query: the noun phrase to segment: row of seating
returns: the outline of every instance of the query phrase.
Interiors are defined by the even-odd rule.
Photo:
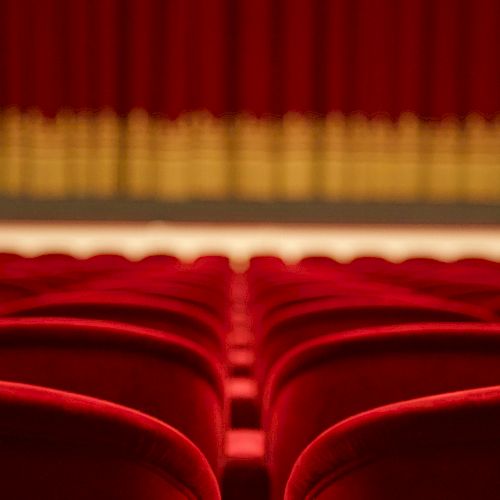
[[[500,313],[498,298],[500,294],[500,285],[499,281],[500,267],[497,262],[481,258],[464,258],[450,263],[427,257],[411,258],[398,264],[379,257],[363,257],[355,259],[347,264],[341,264],[329,258],[323,257],[310,257],[302,260],[299,265],[314,272],[327,269],[347,272],[358,277],[388,284],[397,285],[436,296],[482,306],[493,309],[496,313]]]
[[[331,498],[340,499],[461,498],[496,498],[498,479],[493,471],[500,458],[500,449],[495,442],[497,430],[489,437],[488,430],[500,405],[500,322],[495,310],[486,306],[494,296],[495,277],[500,277],[500,264],[473,258],[448,264],[429,259],[414,259],[398,264],[377,258],[363,258],[344,264],[322,257],[307,258],[292,266],[275,257],[252,258],[248,272],[249,310],[255,335],[256,369],[262,425],[266,441],[265,462],[271,483],[271,498],[276,499]],[[444,294],[446,280],[463,284],[462,290],[477,290],[475,294]]]
[[[110,499],[220,498],[219,482],[224,464],[224,442],[228,419],[228,408],[225,386],[227,358],[225,341],[229,327],[229,294],[232,274],[227,257],[206,256],[188,264],[168,256],[151,256],[135,263],[119,255],[100,255],[85,259],[59,254],[49,254],[31,258],[2,253],[0,260],[0,393],[2,496],[13,499]]]
[[[234,273],[226,257],[206,256],[189,263],[162,254],[134,262],[117,255],[100,255],[85,259],[57,253],[28,258],[13,254],[0,254],[0,419],[3,425],[0,459],[6,473],[3,490],[6,498],[97,498],[148,498],[303,499],[496,498],[496,468],[500,455],[493,426],[500,407],[500,317],[493,306],[500,264],[478,258],[446,263],[431,259],[412,259],[398,264],[370,256],[344,264],[322,256],[306,258],[292,266],[273,256],[252,258],[245,273]]]

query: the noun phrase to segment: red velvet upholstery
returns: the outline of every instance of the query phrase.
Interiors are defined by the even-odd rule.
[[[359,273],[377,274],[377,275],[389,273],[398,265],[382,257],[372,256],[360,256],[362,257],[357,257],[347,264],[346,267]]]
[[[334,269],[341,265],[339,262],[330,257],[325,256],[321,255],[311,255],[302,258],[299,262],[298,265],[305,268],[310,268],[315,269],[320,268],[324,270]]]
[[[257,314],[260,321],[265,320],[277,311],[286,307],[319,299],[338,299],[354,297],[376,297],[380,296],[389,297],[391,296],[398,297],[415,294],[412,290],[382,283],[358,282],[355,279],[350,281],[337,283],[328,281],[322,281],[314,280],[302,283],[288,284],[273,290],[273,294],[264,294],[259,297],[261,307],[252,313]]]
[[[165,278],[153,280],[149,278],[131,278],[126,274],[122,276],[98,279],[87,282],[83,285],[85,290],[129,292],[142,294],[160,298],[181,300],[207,311],[222,321],[226,321],[227,312],[223,298],[218,295],[198,287],[196,283],[174,282],[171,279]],[[82,284],[74,284],[73,289],[82,289]]]
[[[280,498],[293,463],[304,448],[322,432],[332,425],[350,416],[375,407],[397,401],[457,390],[500,384],[500,324],[418,324],[371,328],[329,335],[304,344],[287,354],[273,369],[264,394],[263,422],[267,437],[267,454],[274,494],[273,498]]]
[[[23,299],[41,293],[43,293],[44,289],[35,283],[26,280],[8,279],[2,278],[0,281],[0,304],[9,301]]]
[[[77,498],[73,485],[83,480],[82,498],[173,498],[217,498],[219,492],[212,486],[214,474],[221,479],[226,500],[267,499],[269,476],[273,498],[281,499],[294,462],[310,443],[317,440],[295,469],[289,491],[292,499],[316,494],[317,480],[326,485],[319,497],[364,500],[368,498],[412,498],[403,488],[415,479],[413,467],[440,472],[438,460],[445,456],[436,446],[434,462],[422,453],[414,462],[386,461],[348,470],[341,480],[330,481],[337,463],[331,457],[343,457],[343,436],[332,452],[319,435],[353,415],[396,402],[445,392],[500,384],[500,324],[486,324],[495,318],[498,263],[479,259],[466,259],[452,263],[422,258],[396,263],[380,258],[359,258],[345,264],[316,256],[291,266],[276,257],[252,258],[247,273],[235,276],[225,256],[205,256],[188,263],[169,256],[154,256],[135,262],[119,255],[103,254],[85,260],[52,253],[32,258],[0,254],[0,380],[29,384],[86,395],[142,412],[144,418],[157,419],[179,431],[202,452],[207,461],[193,472],[206,484],[200,489],[186,478],[187,487],[155,476],[156,466],[139,469],[130,460],[117,462],[108,452],[80,455],[80,446],[53,444],[50,452],[37,447],[36,452],[8,446],[0,449],[0,466],[11,457],[5,471],[26,469],[41,485],[35,498]],[[444,474],[443,489],[438,483],[433,491],[422,489],[435,484],[423,481],[421,489],[415,488],[415,498],[446,499],[453,490]],[[66,475],[59,492],[39,481],[54,476],[57,463]],[[460,471],[483,455],[472,452],[452,464]],[[172,464],[185,478],[183,451],[172,450]],[[471,484],[462,486],[467,498],[489,498],[468,488]],[[21,485],[19,498],[32,498],[29,482]],[[482,304],[484,308],[445,299],[449,297]],[[38,459],[41,478],[36,473],[31,457]],[[480,479],[490,482],[488,465]],[[112,483],[123,476],[122,484],[112,489]],[[85,435],[91,444],[92,424]],[[408,443],[408,435],[394,442]],[[0,411],[3,385],[0,381]]]
[[[156,329],[170,333],[174,333],[193,341],[214,353],[223,356],[225,348],[219,323],[210,315],[196,307],[179,300],[165,299],[137,294],[116,292],[68,292],[57,294],[48,294],[0,305],[0,316],[17,317],[52,316],[110,320]]]
[[[484,305],[496,316],[497,320],[500,320],[500,297],[496,297],[494,298],[490,298]]]
[[[171,255],[161,254],[152,254],[144,257],[136,263],[143,268],[149,267],[147,268],[163,269],[167,267],[176,266],[180,265],[180,260],[176,257]]]
[[[167,268],[160,272],[156,269],[148,267],[145,268],[141,265],[136,265],[132,269],[125,272],[112,274],[104,277],[103,281],[108,280],[129,280],[133,283],[141,283],[145,284],[149,282],[156,285],[160,284],[174,286],[186,286],[194,288],[200,293],[204,293],[207,301],[210,302],[214,300],[218,303],[222,302],[226,299],[231,275],[230,269],[222,270],[218,272],[209,271],[201,269],[196,269],[191,266],[176,268]]]
[[[328,334],[363,327],[420,322],[463,322],[492,320],[493,316],[488,311],[463,304],[419,296],[391,297],[378,296],[341,299],[326,299],[297,304],[282,308],[263,322],[261,336],[259,341],[256,370],[261,379],[277,359],[289,350],[303,342]]]
[[[2,280],[13,281],[39,289],[40,292],[47,291],[59,286],[63,286],[73,279],[69,274],[69,270],[67,265],[58,266],[54,263],[46,262],[43,259],[19,257],[8,261],[1,266],[0,271],[0,277]]]
[[[456,264],[461,265],[465,265],[476,269],[478,268],[489,269],[493,270],[500,271],[500,264],[498,261],[494,261],[486,258],[478,257],[464,257],[455,261]]]
[[[215,477],[204,456],[187,438],[171,427],[153,418],[124,407],[84,396],[29,385],[0,382],[0,443],[1,497],[7,500],[111,500],[155,500],[196,498],[214,500],[221,498]]]
[[[402,402],[378,408],[351,418],[331,428],[315,440],[302,454],[295,465],[286,489],[285,500],[301,500],[305,498],[345,500],[441,500],[445,499],[462,500],[495,500],[499,498],[500,484],[499,464],[500,457],[500,386],[446,394]]]
[[[83,394],[125,405],[151,415],[171,425],[182,432],[202,450],[216,472],[220,464],[226,417],[226,410],[222,382],[224,371],[215,358],[210,358],[197,346],[177,336],[122,324],[98,321],[67,319],[33,318],[29,319],[0,319],[0,379],[46,386]]]
[[[5,263],[14,261],[22,257],[18,254],[10,252],[0,252],[0,264],[4,265]]]
[[[481,278],[477,276],[460,277],[448,276],[437,282],[422,288],[427,293],[438,296],[448,298],[482,306],[490,300],[500,296],[500,272],[499,274]]]
[[[445,297],[453,297],[455,292],[460,292],[461,287],[468,284],[483,285],[487,288],[496,284],[500,275],[500,268],[497,263],[486,261],[458,261],[445,263],[437,261],[429,262],[422,259],[414,259],[398,265],[395,273],[393,273],[392,279],[405,284],[419,290]],[[387,276],[382,275],[378,277],[386,282]]]
[[[130,269],[133,263],[123,255],[113,254],[97,254],[88,258],[83,261],[84,267],[87,272],[99,273],[103,272],[108,273]]]

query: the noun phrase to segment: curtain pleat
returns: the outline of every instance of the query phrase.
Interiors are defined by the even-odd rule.
[[[68,59],[67,86],[69,94],[68,104],[73,109],[77,111],[82,111],[90,109],[90,85],[91,73],[90,69],[91,55],[89,52],[90,34],[90,24],[96,20],[90,18],[89,0],[73,0],[67,3],[67,20],[65,27],[64,34],[59,41],[59,43],[66,44],[69,55]],[[96,74],[92,78],[100,78]]]
[[[240,112],[257,116],[282,115],[288,112],[325,114],[332,111],[361,112],[370,116],[382,113],[397,118],[402,112],[412,112],[421,117],[441,119],[450,115],[464,116],[476,112],[491,118],[498,113],[500,106],[500,65],[498,48],[500,44],[500,3],[495,0],[324,0],[125,0],[0,0],[2,17],[0,102],[2,107],[35,108],[52,117],[62,108],[78,110],[110,108],[123,115],[137,108],[175,118],[187,111],[205,110],[216,116]]]
[[[466,63],[463,76],[466,82],[464,94],[464,106],[466,111],[473,111],[481,113],[489,118],[493,118],[500,111],[500,2],[496,0],[479,0],[475,2],[466,2],[466,13],[467,19],[464,24],[467,31],[467,44]]]
[[[284,112],[289,111],[303,113],[311,111],[313,103],[313,91],[315,71],[313,65],[314,9],[315,2],[310,0],[288,0],[283,6],[282,14],[283,30],[282,77],[283,89]]]
[[[262,117],[271,112],[271,94],[273,71],[272,36],[272,6],[270,0],[243,0],[239,3],[238,16],[236,20],[239,52],[241,56],[237,58],[236,65],[237,106],[242,112]]]
[[[118,105],[119,69],[119,60],[118,55],[121,49],[118,38],[118,13],[122,0],[88,0],[91,8],[90,15],[92,19],[95,49],[89,62],[90,66],[92,96],[93,104],[92,108],[97,110],[107,108],[117,111]]]

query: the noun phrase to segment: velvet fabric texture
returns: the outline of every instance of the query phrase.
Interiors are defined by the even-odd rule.
[[[288,112],[321,115],[334,111],[346,114],[363,113],[369,116],[387,115],[394,118],[407,111],[426,118],[440,119],[475,112],[493,118],[499,110],[498,81],[499,12],[496,0],[466,0],[458,7],[454,0],[427,3],[420,0],[406,0],[396,9],[390,0],[339,0],[324,2],[292,0],[275,4],[264,0],[240,0],[234,10],[221,0],[168,1],[128,0],[125,17],[119,0],[108,0],[94,5],[84,0],[74,0],[63,10],[55,0],[39,0],[21,6],[17,0],[1,0],[0,5],[0,62],[5,74],[0,95],[0,107],[39,108],[50,117],[60,109],[89,110],[111,109],[121,115],[137,109],[174,119],[184,112],[203,109],[217,117],[238,113],[256,116],[280,116]]]
[[[9,500],[67,500],[107,500],[111,499],[130,500],[198,499],[217,500],[220,496],[215,476],[204,456],[194,444],[172,427],[142,413],[109,402],[61,391],[57,391],[30,385],[0,382],[0,459],[2,471],[2,498]]]
[[[256,299],[252,312],[257,315],[260,321],[265,321],[278,311],[290,306],[311,301],[317,299],[335,299],[365,296],[365,297],[388,296],[400,297],[415,294],[411,289],[383,283],[374,283],[360,280],[350,276],[342,276],[340,281],[319,279],[304,276],[304,279],[292,283],[280,282],[262,292]]]
[[[0,380],[26,383],[79,393],[131,407],[153,416],[176,428],[196,444],[206,456],[214,471],[219,473],[226,419],[226,408],[223,384],[224,369],[215,357],[211,357],[196,345],[175,335],[117,323],[76,319],[27,318],[22,319],[0,319]]]
[[[494,319],[490,312],[464,304],[429,297],[413,296],[396,297],[392,296],[364,297],[341,298],[339,299],[321,299],[293,305],[281,309],[262,324],[261,338],[257,340],[257,374],[262,381],[274,363],[289,350],[302,343],[321,336],[363,327],[421,322],[457,322],[486,321]]]
[[[500,461],[500,386],[451,393],[396,403],[357,415],[329,429],[314,441],[301,455],[294,467],[285,494],[285,500],[302,500],[306,498],[345,500],[401,500],[442,499],[467,500],[474,499],[497,500],[500,487],[498,468]]]
[[[306,343],[290,352],[274,367],[265,390],[263,405],[263,424],[267,437],[267,457],[272,483],[273,499],[281,498],[293,464],[299,455],[320,433],[344,419],[361,412],[386,404],[445,392],[500,384],[500,324],[424,324],[375,327],[334,334]]]
[[[168,277],[154,280],[148,277],[139,277],[132,279],[125,274],[124,276],[98,279],[84,283],[85,290],[129,292],[143,294],[154,297],[179,300],[184,301],[201,309],[210,313],[223,322],[227,321],[225,306],[224,297],[216,293],[211,294],[207,291],[193,283],[175,282],[175,277]],[[81,289],[82,284],[76,284],[73,289]]]
[[[114,292],[82,291],[61,293],[46,294],[0,305],[0,316],[9,317],[60,317],[110,320],[149,328],[153,328],[166,333],[172,333],[193,341],[211,352],[223,358],[225,350],[225,346],[220,324],[213,316],[195,306],[179,300],[165,299],[128,292]]]

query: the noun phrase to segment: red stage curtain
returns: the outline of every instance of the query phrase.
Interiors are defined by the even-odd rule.
[[[358,111],[371,115],[387,113],[396,118],[402,112],[410,111],[424,118],[442,118],[448,115],[464,116],[474,111],[491,118],[500,111],[500,66],[497,55],[500,44],[500,4],[495,0],[406,0],[289,0],[232,2],[227,0],[74,0],[67,2],[60,0],[0,0],[3,27],[1,36],[3,81],[0,91],[0,106],[37,107],[48,115],[54,115],[61,106],[78,110],[110,107],[124,114],[137,107],[174,118],[185,111],[207,110],[218,116],[231,112],[245,112],[260,116],[293,112],[322,114],[335,110],[347,113]]]

